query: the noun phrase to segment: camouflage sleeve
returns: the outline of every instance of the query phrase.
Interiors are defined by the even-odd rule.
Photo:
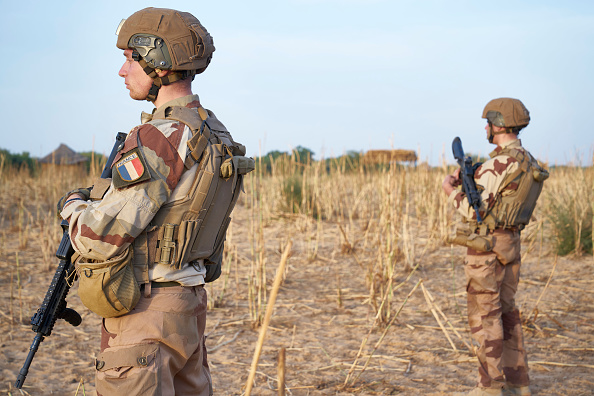
[[[179,152],[181,137],[188,128],[183,125],[176,133],[166,128],[158,128],[151,124],[144,124],[133,129],[126,140],[124,147],[114,160],[112,167],[112,184],[101,201],[74,201],[64,208],[61,216],[65,218],[70,217],[70,235],[73,247],[79,253],[89,259],[106,260],[122,252],[149,224],[161,206],[167,201],[178,182],[184,169],[184,165]]]
[[[496,194],[507,175],[515,171],[519,165],[516,159],[512,157],[502,155],[491,159],[478,167],[475,173],[475,181],[477,188],[481,196],[481,208],[478,210],[482,217],[486,214],[487,210],[492,208],[495,203]],[[460,190],[455,190],[449,195],[448,200],[460,214],[468,219],[476,220],[476,213],[473,207],[471,207],[465,193]],[[510,183],[503,191],[503,195],[509,190],[514,188],[514,184]]]

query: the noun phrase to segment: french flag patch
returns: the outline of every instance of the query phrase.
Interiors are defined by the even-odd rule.
[[[138,180],[143,176],[144,172],[144,168],[143,164],[141,160],[136,152],[132,152],[132,153],[124,158],[118,162],[116,166],[117,170],[123,181],[129,182]]]

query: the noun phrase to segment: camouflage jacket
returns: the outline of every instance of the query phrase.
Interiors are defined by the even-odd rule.
[[[483,219],[488,210],[492,209],[495,203],[496,195],[499,189],[507,176],[517,170],[519,166],[518,160],[510,156],[499,154],[503,149],[508,147],[526,151],[521,145],[521,141],[516,139],[506,145],[497,147],[494,151],[490,153],[490,159],[477,168],[474,177],[477,188],[481,195],[481,208],[479,212]],[[455,208],[458,212],[468,220],[476,220],[476,213],[469,203],[464,192],[459,190],[455,190],[449,195],[448,200]],[[501,194],[504,196],[513,193],[518,187],[517,183],[513,182],[504,188]]]
[[[161,206],[186,194],[191,186],[198,164],[184,173],[184,162],[187,150],[187,142],[192,135],[190,128],[184,124],[176,121],[160,119],[152,120],[151,114],[143,113],[142,117],[143,123],[132,129],[112,165],[112,183],[101,201],[71,201],[64,208],[61,215],[65,219],[70,217],[70,237],[74,250],[88,259],[103,261],[116,256],[125,250],[149,225]],[[186,266],[180,270],[174,270],[165,265],[154,265],[149,271],[149,280],[160,281],[176,281],[185,286],[190,286],[204,283],[203,276],[206,272],[202,261],[190,266]],[[196,109],[199,105],[198,95],[191,95],[168,102],[162,106],[183,106]],[[208,115],[218,122],[210,111]]]

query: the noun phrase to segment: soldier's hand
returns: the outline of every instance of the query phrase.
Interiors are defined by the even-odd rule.
[[[459,177],[460,173],[460,169],[458,168],[454,173],[445,177],[442,186],[443,191],[449,196],[454,189],[461,184],[461,181]]]
[[[93,187],[89,187],[87,188],[81,188],[73,190],[69,192],[62,197],[57,204],[57,217],[61,219],[60,214],[64,208],[65,205],[69,200],[74,199],[88,200],[90,198],[90,194]]]

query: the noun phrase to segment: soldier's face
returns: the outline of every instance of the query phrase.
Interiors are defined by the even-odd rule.
[[[143,70],[137,61],[132,60],[132,49],[128,49],[123,52],[126,59],[118,74],[125,79],[126,88],[130,91],[130,97],[136,100],[145,100],[152,85],[152,80]]]

